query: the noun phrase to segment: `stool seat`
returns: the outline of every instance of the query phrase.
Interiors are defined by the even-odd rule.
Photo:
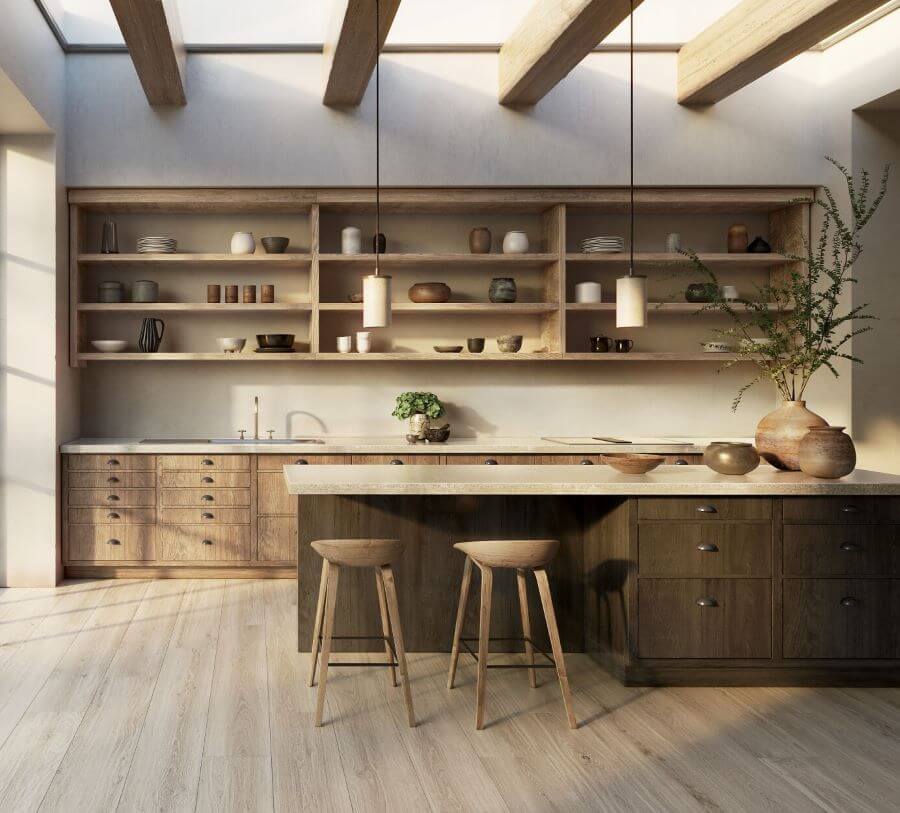
[[[404,542],[396,539],[384,539],[363,538],[359,539],[324,539],[311,542],[311,546],[318,554],[331,563],[351,567],[368,568],[391,564],[401,557],[404,549]]]
[[[529,539],[527,540],[481,540],[455,543],[453,547],[470,557],[477,564],[488,567],[527,569],[545,567],[555,556],[559,547],[559,540],[547,539]]]

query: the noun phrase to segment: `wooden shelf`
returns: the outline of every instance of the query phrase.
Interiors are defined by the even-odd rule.
[[[135,312],[139,313],[148,312],[220,313],[235,315],[258,313],[274,313],[309,312],[313,306],[309,303],[257,303],[253,304],[233,303],[193,303],[171,302],[147,303],[124,303],[78,303],[77,310],[81,312],[107,312],[124,313]]]
[[[478,315],[483,314],[523,315],[534,315],[558,312],[559,305],[555,303],[495,303],[473,302],[423,303],[398,302],[392,304],[392,312],[401,314],[420,313],[444,313]],[[319,311],[340,312],[358,312],[362,310],[362,303],[327,303],[319,303]]]
[[[302,253],[292,254],[263,254],[239,255],[224,253],[185,253],[163,254],[135,254],[79,254],[76,261],[82,266],[132,266],[136,267],[189,266],[225,267],[246,265],[251,266],[271,266],[287,268],[307,268],[311,262],[311,255]]]
[[[714,362],[721,363],[726,361],[745,360],[751,362],[751,358],[742,358],[739,354],[733,353],[677,352],[632,352],[625,353],[608,352],[604,353],[581,353],[571,352],[564,354],[563,359],[568,360],[599,362],[642,362],[655,361],[678,362]]]
[[[741,267],[767,268],[790,261],[781,254],[765,253],[698,253],[698,257],[707,265]],[[629,262],[629,253],[626,251],[612,254],[592,253],[567,253],[566,258],[567,263],[606,265],[623,265]],[[636,252],[634,257],[635,265],[647,266],[652,265],[691,265],[691,259],[680,254]]]
[[[183,352],[151,353],[131,352],[121,353],[78,353],[78,360],[82,362],[159,362],[192,361],[237,363],[242,362],[267,362],[272,361],[279,362],[313,360],[313,354],[306,352],[282,353],[263,353],[245,352],[229,354],[218,352],[199,353]]]
[[[510,254],[429,253],[392,254],[388,253],[380,255],[379,266],[384,269],[435,265],[452,266],[460,268],[490,266],[540,267],[559,261],[559,256],[554,253]],[[320,254],[319,263],[322,268],[363,270],[369,268],[374,268],[375,254],[346,255],[338,254]]]
[[[647,311],[651,315],[657,312],[669,314],[693,314],[700,312],[710,315],[717,315],[718,311],[712,310],[702,311],[704,303],[673,302],[657,303],[649,302]],[[599,303],[567,303],[565,307],[568,312],[615,312],[616,302],[601,302]],[[778,306],[773,303],[767,303],[767,308],[772,311],[781,311],[786,312],[793,309]],[[732,307],[736,312],[749,311],[748,305],[740,303],[733,303]]]

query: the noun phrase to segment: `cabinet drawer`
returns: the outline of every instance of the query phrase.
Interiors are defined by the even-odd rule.
[[[212,506],[235,507],[250,507],[250,489],[183,488],[178,489],[160,488],[160,507],[197,507]]]
[[[159,526],[157,534],[158,559],[168,561],[250,561],[250,527],[245,525],[179,525],[177,526]]]
[[[772,534],[769,523],[724,523],[687,522],[678,524],[648,523],[639,526],[639,571],[641,575],[674,576],[771,576]]]
[[[583,454],[579,455],[565,454],[556,455],[552,454],[542,454],[540,455],[535,455],[532,462],[544,465],[602,465],[603,462],[598,454]],[[449,457],[448,462],[455,462],[455,457]],[[518,457],[516,456],[503,456],[506,457]]]
[[[296,562],[298,542],[298,521],[296,516],[261,516],[258,520],[258,527],[257,544],[258,550],[257,557],[259,561],[268,562]]]
[[[281,471],[284,465],[320,465],[351,464],[351,455],[341,455],[293,454],[289,455],[281,454],[262,454],[257,456],[257,471]]]
[[[159,508],[159,523],[171,525],[190,524],[249,524],[251,520],[249,508],[222,508],[213,506],[206,508]]]
[[[893,575],[900,576],[900,526],[886,525],[785,525],[784,529],[783,546],[783,570],[785,575]]]
[[[250,472],[228,471],[165,471],[160,473],[159,485],[163,487],[182,488],[231,488],[235,487],[250,488]]]
[[[446,458],[448,463],[454,465],[526,465],[533,464],[540,461],[538,456],[523,454],[483,454],[473,455],[462,454],[458,455],[450,455]],[[580,459],[587,456],[579,456]]]
[[[135,507],[153,507],[156,503],[156,489],[80,489],[74,488],[67,491],[69,506],[98,506]]]
[[[639,619],[638,642],[639,656],[646,658],[771,658],[771,581],[766,579],[643,579],[639,580]]]
[[[297,495],[292,495],[288,493],[283,474],[279,472],[261,472],[257,474],[258,482],[258,514],[266,514],[297,515]]]
[[[69,525],[67,529],[67,561],[150,561],[155,558],[154,541],[156,528],[151,525],[134,525],[109,524],[105,525]]]
[[[236,471],[250,471],[250,459],[248,455],[161,455],[159,459],[159,468],[164,471],[202,471],[213,470]]]
[[[900,580],[850,579],[785,579],[783,583],[783,645],[785,658],[900,658]]]
[[[436,454],[419,455],[411,454],[399,454],[397,455],[351,455],[352,464],[365,465],[403,464],[416,465],[440,465],[442,455]]]
[[[152,455],[129,455],[109,454],[103,455],[89,454],[67,455],[67,471],[97,471],[120,470],[149,471],[155,470],[156,458]]]
[[[783,522],[808,522],[857,523],[876,522],[879,518],[879,502],[875,497],[789,497],[783,499]]]
[[[128,525],[155,524],[156,520],[156,509],[152,507],[146,508],[122,508],[117,505],[100,508],[68,508],[68,522],[78,524],[124,524]]]
[[[111,487],[122,488],[155,488],[156,473],[152,471],[111,471],[70,471],[67,476],[67,483],[69,488],[107,488]]]
[[[740,497],[736,498],[710,497],[693,497],[687,498],[673,497],[671,498],[647,498],[638,500],[638,520],[763,520],[770,519],[772,514],[771,498]]]

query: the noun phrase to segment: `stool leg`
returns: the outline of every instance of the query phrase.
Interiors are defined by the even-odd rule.
[[[312,641],[310,648],[310,660],[309,687],[315,686],[315,680],[320,639],[322,631],[322,624],[326,599],[329,563],[323,559],[319,590],[317,602]]]
[[[530,664],[529,673],[529,680],[531,688],[537,688],[534,652],[533,646],[530,639],[532,635],[529,616],[527,592],[526,575],[524,569],[519,568],[516,572],[517,578],[520,609],[522,627],[525,640],[525,649],[526,655]]]
[[[489,647],[490,622],[492,589],[492,572],[491,568],[479,565],[481,576],[481,594],[479,632],[478,668],[477,673],[475,726],[477,730],[483,730],[486,684],[487,666]]]
[[[466,556],[461,586],[454,633],[447,687],[449,689],[453,689],[459,656],[460,642],[469,595],[473,565],[470,557]]]
[[[383,565],[381,571],[390,622],[404,694],[409,726],[414,728],[416,724],[410,685],[398,603],[394,578],[390,565]]]
[[[573,729],[577,728],[577,722],[572,709],[571,695],[558,628],[546,571],[542,568],[538,568],[534,572],[543,607],[545,618],[562,695],[569,727]]]
[[[315,726],[321,726],[324,706],[327,678],[331,649],[340,566],[330,565],[328,571],[327,587],[325,599],[324,620],[324,628],[321,651],[321,658],[320,673],[315,718]]]
[[[375,569],[375,577],[383,635],[387,638],[391,638],[391,628],[387,608],[384,585],[380,569]],[[395,667],[391,665],[389,668],[389,678],[392,686],[398,686]],[[388,662],[393,664],[394,660],[391,647],[387,641],[385,641],[385,650]]]

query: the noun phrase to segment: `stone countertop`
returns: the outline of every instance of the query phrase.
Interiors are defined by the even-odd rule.
[[[661,467],[645,475],[625,475],[605,466],[555,465],[442,466],[412,465],[401,466],[341,465],[324,467],[284,466],[288,491],[294,494],[350,495],[565,495],[678,496],[808,496],[900,495],[900,476],[860,470],[838,480],[822,480],[797,472],[781,472],[765,464],[749,475],[736,476],[721,475],[705,467]]]
[[[540,454],[578,455],[620,452],[675,454],[701,454],[711,440],[734,440],[734,438],[666,438],[666,442],[617,444],[599,442],[570,444],[534,437],[452,438],[444,443],[410,444],[401,436],[364,437],[350,436],[320,436],[321,443],[255,443],[251,441],[240,443],[210,443],[202,440],[158,443],[142,443],[140,438],[81,438],[61,445],[60,451],[65,454],[291,454]]]

